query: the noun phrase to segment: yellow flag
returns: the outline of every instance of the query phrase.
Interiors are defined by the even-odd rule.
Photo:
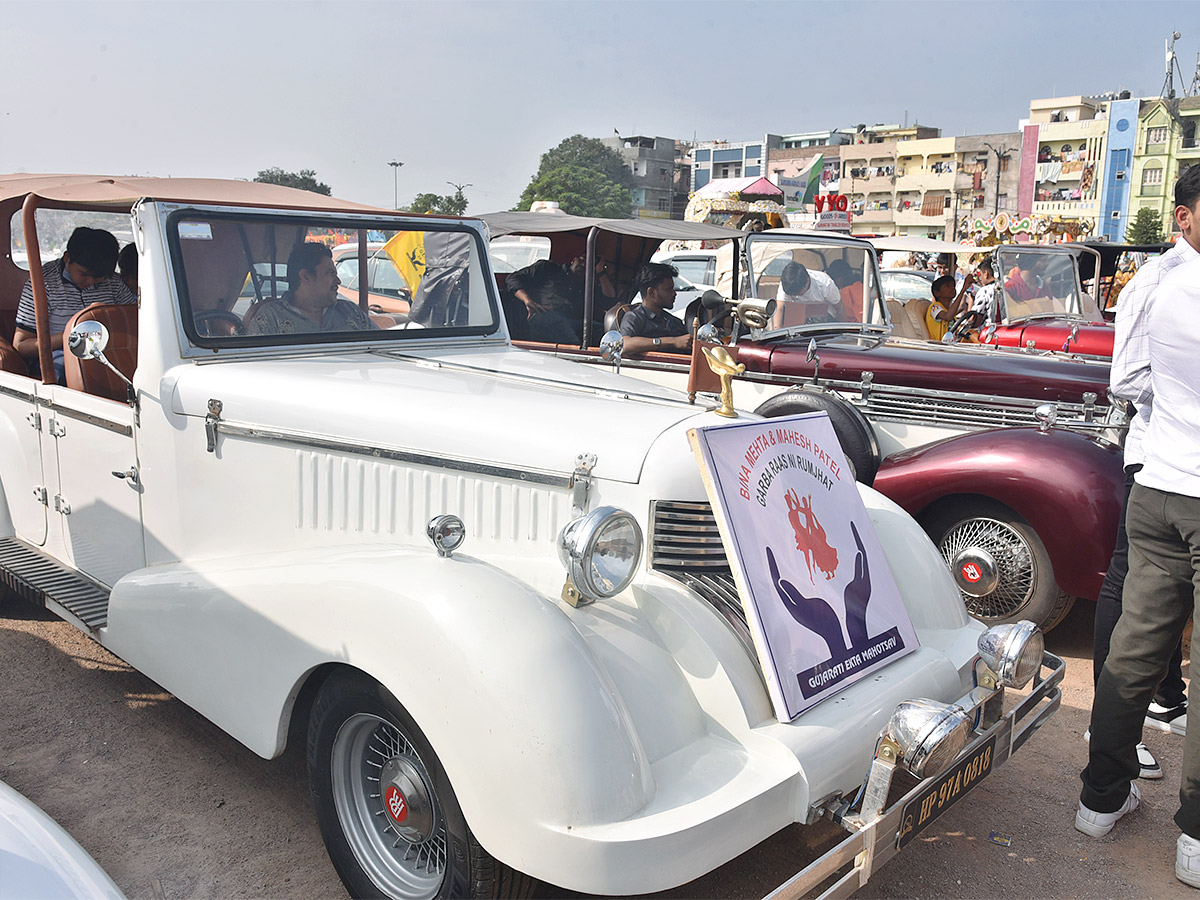
[[[416,296],[421,281],[426,269],[424,238],[424,232],[416,231],[400,231],[384,244],[383,249],[406,282],[412,295]]]

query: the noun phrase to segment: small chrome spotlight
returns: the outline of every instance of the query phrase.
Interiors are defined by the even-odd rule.
[[[972,731],[971,718],[962,707],[926,699],[905,700],[899,704],[881,734],[881,739],[889,740],[897,746],[902,765],[916,777],[923,778],[937,773],[949,766],[967,744]]]
[[[448,557],[461,546],[465,538],[465,525],[459,517],[451,514],[446,514],[433,517],[427,525],[427,536],[437,551],[440,557]]]
[[[1044,637],[1035,624],[1027,619],[1016,623],[991,627],[979,637],[977,646],[982,660],[996,675],[1003,686],[1023,688],[1039,670],[1044,653]]]

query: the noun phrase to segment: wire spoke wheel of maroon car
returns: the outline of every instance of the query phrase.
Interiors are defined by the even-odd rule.
[[[1036,533],[1024,520],[1000,504],[987,503],[976,506],[958,506],[937,515],[927,525],[927,529],[948,565],[970,614],[990,626],[1028,619],[1046,631],[1058,624],[1072,607],[1074,597],[1062,591],[1055,581],[1048,554]]]
[[[316,813],[330,857],[352,896],[399,900],[431,900],[444,897],[522,897],[531,894],[534,880],[499,863],[480,846],[470,831],[437,755],[405,710],[381,685],[358,673],[338,673],[323,685],[313,706],[308,744],[310,781]]]

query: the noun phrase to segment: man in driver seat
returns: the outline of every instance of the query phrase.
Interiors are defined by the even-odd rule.
[[[337,290],[340,284],[330,249],[323,244],[306,242],[296,245],[289,256],[287,267],[289,289],[280,298],[262,302],[245,323],[246,333],[261,335],[354,331],[376,329],[365,310],[354,302],[339,298]]]

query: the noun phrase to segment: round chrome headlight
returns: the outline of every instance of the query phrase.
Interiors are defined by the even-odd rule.
[[[1044,653],[1044,637],[1035,624],[1027,619],[1016,623],[991,627],[979,637],[977,646],[982,659],[996,674],[1002,684],[1009,687],[1020,688],[1027,684],[1039,670]]]
[[[962,707],[924,699],[901,701],[881,735],[892,740],[899,746],[903,766],[916,777],[923,778],[937,773],[949,766],[967,744],[972,731],[971,718]]]
[[[568,524],[560,536],[559,555],[573,585],[583,595],[593,600],[613,596],[626,588],[634,576],[642,552],[642,533],[636,520],[630,513],[611,506],[603,506]]]

